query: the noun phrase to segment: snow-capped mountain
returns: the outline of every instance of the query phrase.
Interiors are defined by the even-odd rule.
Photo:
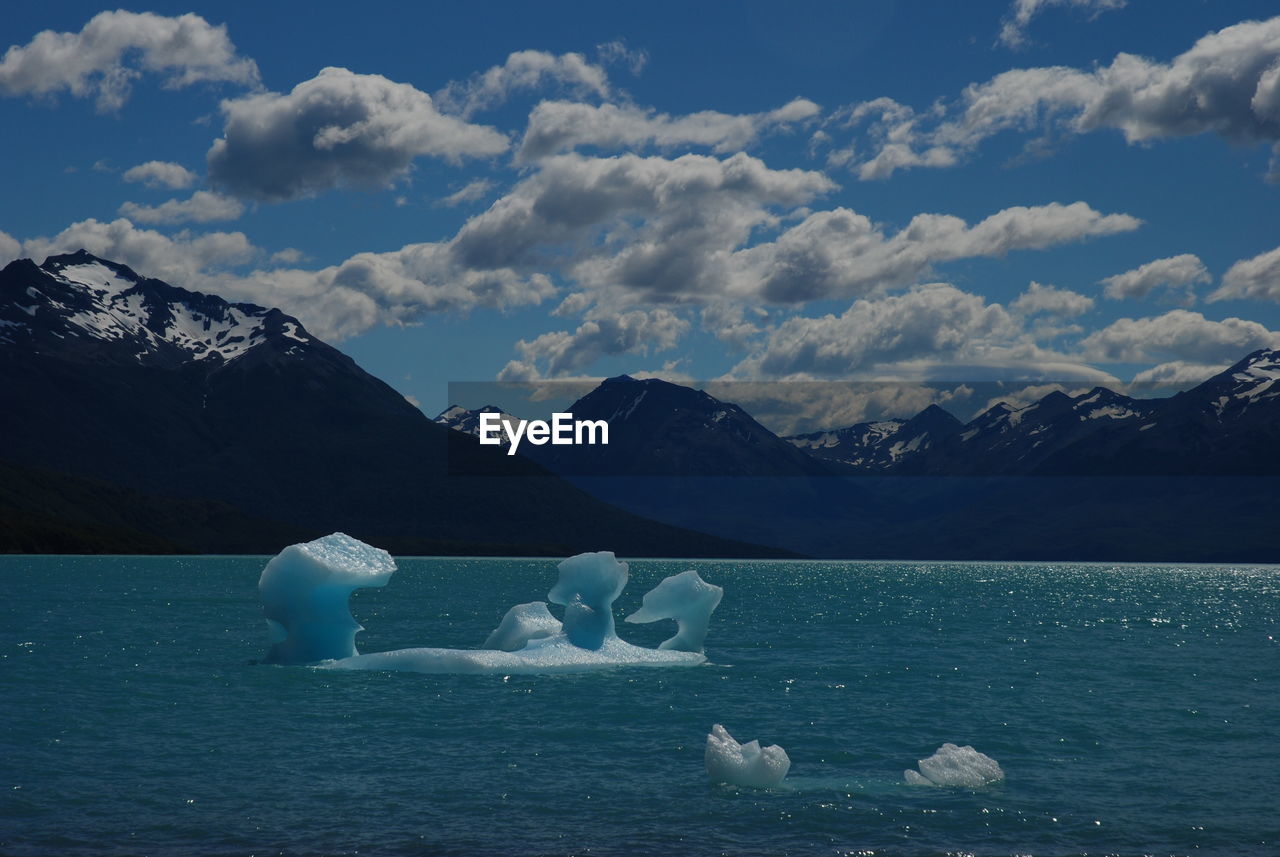
[[[1102,475],[1211,475],[1280,474],[1280,350],[1262,349],[1193,389],[1165,399],[1136,399],[1099,386],[1073,397],[1057,390],[1020,409],[1000,401],[963,425],[934,405],[909,420],[885,420],[786,438],[792,444],[814,456],[836,461],[862,473],[947,476]],[[919,425],[932,413],[928,433]]]
[[[608,421],[610,438],[609,445],[532,447],[530,454],[557,472],[585,475],[767,476],[816,475],[830,473],[829,467],[779,438],[735,404],[718,400],[705,392],[658,379],[636,379],[625,375],[607,379],[568,409],[576,419]]]
[[[1056,473],[1231,476],[1280,474],[1280,350],[1263,348],[1194,388],[1168,398],[1140,401],[1139,417],[1110,421],[1086,443],[1067,448],[1041,464],[1040,471]]]
[[[899,462],[922,453],[961,430],[962,425],[958,419],[937,405],[931,405],[909,420],[893,419],[862,423],[843,429],[790,436],[783,439],[813,456],[840,463],[862,471],[883,472],[893,469]]]
[[[1223,372],[1183,395],[1194,400],[1219,421],[1244,418],[1252,409],[1255,413],[1274,408],[1280,398],[1280,349],[1265,349],[1253,353]]]
[[[143,277],[124,265],[101,259],[84,251],[51,257],[38,266],[28,259],[15,262],[0,272],[0,345],[35,347],[57,340],[58,351],[77,350],[98,359],[130,359],[144,365],[177,365],[189,361],[228,362],[267,342],[284,351],[317,343],[297,320],[279,311],[177,288],[158,280]]]
[[[1119,425],[1135,425],[1150,415],[1153,405],[1097,386],[1086,393],[1074,397],[1060,391],[1053,391],[1038,401],[1018,409],[1001,402],[981,414],[965,426],[952,438],[905,466],[903,472],[956,475],[1023,474],[1037,472],[1042,464],[1065,449],[1088,444],[1094,435],[1107,432]]]

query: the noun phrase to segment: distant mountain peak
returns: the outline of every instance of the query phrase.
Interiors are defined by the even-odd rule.
[[[1001,419],[1020,410],[1007,402],[1003,401],[999,401],[977,416],[970,424],[981,422],[988,422],[992,420]]]
[[[1252,353],[1230,368],[1223,374],[1228,374],[1237,380],[1275,379],[1280,376],[1280,349],[1262,349]]]
[[[1280,365],[1280,348],[1263,348],[1251,353],[1243,358],[1238,365],[1254,365],[1261,364]]]
[[[867,470],[886,470],[900,464],[904,459],[922,453],[961,430],[962,424],[955,416],[937,404],[931,404],[909,419],[884,419],[861,423],[837,430],[813,432],[784,439],[815,457]]]
[[[82,248],[71,253],[50,255],[38,267],[51,273],[58,272],[69,267],[85,265],[99,265],[135,282],[141,282],[144,278],[127,265],[99,257]]]
[[[1280,399],[1280,349],[1265,348],[1254,351],[1222,372],[1210,378],[1194,388],[1178,395],[1174,399],[1198,402],[1201,409],[1219,420],[1235,415],[1242,415],[1262,403]]]
[[[451,405],[434,418],[433,422],[458,431],[474,436],[479,436],[481,415],[487,413],[494,413],[499,415],[503,423],[519,420],[495,405],[488,405],[478,408],[468,409],[458,405]],[[501,445],[505,446],[510,442],[506,436],[501,435]]]
[[[100,258],[82,249],[73,253],[52,255],[37,267],[31,260],[17,260],[0,271],[0,345],[17,345],[25,341],[32,347],[52,347],[61,352],[76,352],[89,359],[122,360],[170,365],[191,361],[229,362],[264,344],[273,344],[276,353],[287,354],[301,346],[318,344],[298,320],[276,310],[248,303],[235,303],[142,276],[126,265]]]
[[[625,375],[605,380],[566,409],[578,419],[605,421],[609,427],[608,445],[531,448],[529,454],[555,471],[580,475],[674,475],[757,476],[814,475],[829,470],[779,438],[734,403],[719,400],[707,392],[657,378],[636,379]]]
[[[959,419],[945,409],[935,403],[929,405],[913,417],[906,421],[906,427],[913,427],[917,426],[940,429],[958,428],[963,425]]]

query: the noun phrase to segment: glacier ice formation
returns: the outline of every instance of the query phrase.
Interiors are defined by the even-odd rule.
[[[548,601],[564,607],[563,631],[570,643],[582,649],[599,650],[609,639],[616,639],[612,604],[621,593],[629,578],[629,565],[617,561],[611,552],[580,553],[559,563],[559,580],[548,594]]]
[[[1004,780],[1004,773],[996,760],[977,751],[971,746],[960,747],[951,743],[944,743],[935,754],[918,762],[919,771],[908,769],[904,772],[904,780],[910,785],[980,788]]]
[[[715,724],[707,737],[705,753],[705,763],[708,775],[712,782],[762,789],[778,786],[788,773],[791,762],[785,750],[777,745],[761,747],[757,739],[740,745],[721,724]]]
[[[723,588],[704,582],[695,570],[688,570],[679,574],[668,577],[643,597],[641,608],[625,618],[627,623],[647,623],[667,619],[677,620],[677,634],[659,645],[659,649],[694,652],[701,652],[711,616],[723,597]]]
[[[348,604],[350,594],[357,588],[384,586],[397,568],[389,553],[341,533],[336,533],[320,539],[287,547],[267,564],[258,582],[264,614],[271,633],[271,644],[266,660],[271,663],[307,663],[348,658],[357,654],[354,642],[355,634],[363,629],[352,617]]]
[[[679,574],[660,583],[662,610],[646,621],[674,617],[683,629],[672,639],[696,639],[696,651],[669,647],[653,649],[632,645],[616,636],[612,605],[628,581],[628,566],[606,551],[576,555],[559,563],[559,578],[547,599],[565,608],[563,623],[556,620],[542,601],[513,606],[480,649],[411,648],[359,655],[353,641],[361,627],[350,615],[348,600],[352,590],[365,586],[384,586],[397,568],[389,554],[339,532],[308,543],[290,546],[269,562],[258,584],[272,638],[267,662],[283,664],[305,664],[330,669],[417,671],[427,673],[528,674],[573,672],[631,666],[693,666],[707,661],[700,644],[713,604],[701,603],[682,611],[678,603],[679,591],[709,601],[702,588],[714,589],[718,604],[720,588]],[[685,634],[684,627],[695,627],[696,633]],[[683,577],[684,583],[669,583]]]

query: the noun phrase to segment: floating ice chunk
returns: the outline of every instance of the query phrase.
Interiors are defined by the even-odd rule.
[[[667,577],[643,597],[641,608],[625,618],[627,623],[646,623],[675,618],[677,625],[677,634],[659,645],[659,649],[695,652],[703,652],[703,643],[708,629],[710,617],[723,597],[723,588],[705,582],[693,569]]]
[[[790,768],[790,761],[784,749],[774,744],[763,748],[756,739],[740,745],[721,724],[715,724],[707,738],[705,754],[705,764],[710,779],[715,782],[754,788],[768,788],[780,785]]]
[[[578,554],[559,563],[559,580],[548,594],[548,601],[565,607],[563,631],[573,645],[586,649],[600,649],[608,639],[616,637],[612,605],[625,586],[629,577],[627,563],[617,561],[612,551]]]
[[[271,631],[271,646],[266,659],[269,663],[303,664],[354,656],[357,652],[354,643],[355,634],[362,629],[349,612],[349,596],[356,588],[384,586],[396,570],[395,562],[388,553],[340,532],[316,540],[287,547],[267,564],[260,577],[259,588],[265,618]]]
[[[513,652],[524,648],[531,640],[544,638],[560,634],[562,630],[562,623],[553,617],[544,602],[532,602],[513,606],[508,610],[498,627],[489,635],[482,646],[483,649]]]
[[[948,786],[968,788],[979,788],[1004,780],[1004,774],[997,761],[977,751],[971,746],[960,747],[951,743],[944,743],[934,755],[918,762],[919,772],[909,769],[904,772],[905,781],[911,785]]]
[[[483,649],[414,648],[360,655],[354,645],[355,633],[362,629],[349,613],[348,598],[355,588],[385,585],[397,567],[387,553],[339,533],[309,543],[290,546],[269,562],[258,583],[272,636],[269,663],[312,664],[326,669],[399,670],[433,673],[534,674],[576,672],[623,667],[693,666],[707,661],[702,652],[642,648],[617,638],[611,605],[627,582],[628,569],[609,552],[582,554],[559,563],[559,580],[548,597],[566,607],[566,620],[559,624],[542,603],[522,604],[510,609]]]

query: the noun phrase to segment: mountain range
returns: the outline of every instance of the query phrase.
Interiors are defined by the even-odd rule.
[[[557,472],[576,475],[782,476],[853,475],[942,476],[1033,476],[1280,475],[1280,350],[1264,348],[1190,390],[1166,398],[1138,399],[1100,387],[1072,396],[1057,389],[1023,408],[1000,401],[965,423],[934,403],[908,419],[879,420],[828,430],[778,438],[738,406],[703,392],[657,379],[610,378],[569,407],[575,418],[604,419],[610,424],[611,444],[597,447],[528,447],[528,454]],[[475,434],[480,411],[453,406],[435,419],[440,425]]]
[[[19,259],[0,273],[0,550],[35,552],[131,551],[274,552],[291,542],[339,529],[399,553],[559,554],[605,548],[632,554],[776,555],[780,552],[725,540],[638,518],[590,496],[527,461],[435,424],[400,395],[280,311],[187,291],[82,251],[48,258],[42,265]],[[449,476],[452,467],[461,467],[469,477]]]
[[[786,438],[811,454],[860,471],[902,475],[1105,476],[1172,475],[1280,475],[1280,351],[1264,348],[1195,387],[1167,398],[1136,399],[1099,386],[1073,397],[1057,390],[1020,409],[1000,401],[964,425],[934,405],[910,420],[866,423],[832,432],[822,432]]]
[[[788,437],[777,437],[738,406],[696,390],[654,379],[611,378],[567,408],[577,418],[607,419],[612,430],[609,447],[526,447],[519,449],[595,496],[641,515],[729,538],[747,539],[817,557],[1223,561],[1274,561],[1280,550],[1272,515],[1280,490],[1280,350],[1260,350],[1191,390],[1164,399],[1137,399],[1100,387],[1073,396],[1057,390],[1022,408],[999,401],[965,423],[935,404],[908,419],[888,419]],[[465,432],[475,417],[456,405],[436,419]]]
[[[8,264],[0,277],[0,550],[36,552],[275,552],[281,545],[340,529],[399,553],[561,554],[601,548],[635,556],[778,556],[1010,559],[1274,560],[1280,549],[1273,522],[1280,457],[1280,351],[1261,350],[1189,391],[1164,399],[1136,399],[1100,387],[1076,396],[1056,391],[1023,408],[999,402],[965,423],[935,405],[912,416],[781,438],[740,407],[698,390],[656,379],[609,378],[570,407],[576,418],[609,421],[609,446],[521,446],[519,455],[476,442],[479,410],[451,407],[435,421],[282,311],[188,291],[82,252]]]

